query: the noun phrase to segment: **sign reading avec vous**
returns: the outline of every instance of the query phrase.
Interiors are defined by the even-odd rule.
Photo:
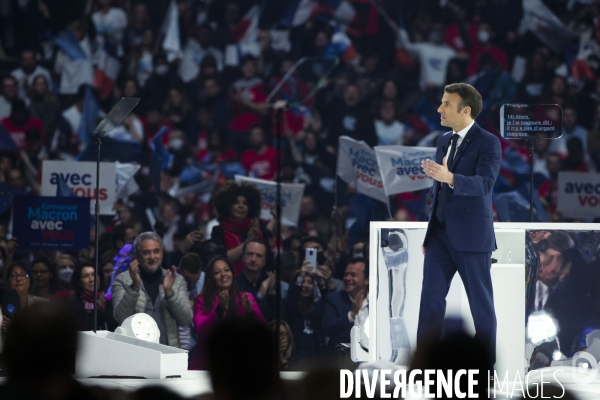
[[[69,197],[49,197],[15,196],[13,208],[13,235],[18,241],[20,247],[27,249],[64,250],[78,250],[89,246],[90,214],[90,202],[89,198]]]
[[[41,196],[56,196],[59,179],[62,178],[72,190],[76,196],[92,199],[90,206],[90,213],[94,215],[94,209],[96,189],[96,162],[68,161],[53,161],[43,160],[42,173]],[[115,163],[109,162],[101,162],[100,167],[99,202],[101,215],[114,215],[113,204],[116,199],[116,167]]]

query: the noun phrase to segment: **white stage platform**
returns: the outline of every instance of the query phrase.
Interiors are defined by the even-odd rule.
[[[146,386],[163,386],[185,397],[192,397],[204,394],[212,393],[212,389],[208,372],[204,371],[188,371],[187,377],[179,379],[95,379],[80,379],[79,381],[86,385],[91,385],[103,387],[109,389],[116,389],[126,391],[134,391]],[[569,373],[565,373],[556,375],[562,385],[580,400],[596,400],[600,398],[600,378],[597,377],[594,383],[582,385],[573,383]],[[520,398],[520,390],[512,391],[513,387],[520,388],[519,382],[509,381],[508,384],[509,391],[504,390],[491,395],[491,399],[516,399]],[[281,378],[286,381],[294,381],[304,378],[305,372],[281,372]],[[538,393],[537,398],[541,398]],[[405,399],[409,400],[410,396]]]

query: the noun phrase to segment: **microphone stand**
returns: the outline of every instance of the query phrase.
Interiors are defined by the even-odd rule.
[[[100,212],[99,199],[99,190],[100,168],[101,138],[105,133],[105,131],[100,131],[96,133],[96,138],[95,142],[97,147],[96,172],[96,181],[95,204],[95,266],[94,289],[94,309],[93,328],[93,332],[96,333],[97,329],[98,292],[99,264],[99,216]]]
[[[533,212],[534,208],[533,203],[534,181],[534,157],[535,143],[541,139],[536,136],[529,136],[524,140],[529,144],[530,152],[530,185],[529,202],[530,206],[529,211],[529,222],[533,222]]]

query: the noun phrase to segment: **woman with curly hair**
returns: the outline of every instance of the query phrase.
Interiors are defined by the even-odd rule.
[[[251,293],[240,292],[235,282],[230,262],[225,257],[217,256],[212,259],[206,268],[204,285],[200,294],[195,300],[193,323],[198,335],[198,343],[190,363],[190,369],[206,369],[206,340],[219,323],[226,319],[244,316],[254,318],[267,323]]]
[[[261,195],[257,188],[251,184],[229,181],[214,197],[213,204],[219,215],[218,219],[219,225],[213,228],[211,236],[215,241],[225,246],[228,261],[234,265],[234,275],[239,275],[243,268],[241,261],[244,243],[250,240],[264,238],[259,221],[259,217],[261,206]]]

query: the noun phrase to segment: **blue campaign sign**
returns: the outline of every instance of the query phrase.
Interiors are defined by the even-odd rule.
[[[90,215],[90,199],[79,197],[51,197],[15,196],[13,203],[13,235],[17,240],[21,248],[28,249],[63,250],[77,250],[88,247],[89,243]]]

